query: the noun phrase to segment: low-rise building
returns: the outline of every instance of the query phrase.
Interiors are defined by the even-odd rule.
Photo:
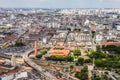
[[[59,46],[55,46],[51,48],[49,52],[50,52],[50,56],[68,56],[70,52],[70,50],[64,47]]]

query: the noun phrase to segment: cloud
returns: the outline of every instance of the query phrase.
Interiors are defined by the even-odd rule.
[[[3,7],[12,8],[10,7],[15,8],[13,7],[18,8],[37,8],[35,7],[40,8],[120,8],[119,4],[120,2],[120,0],[0,0],[0,7]]]
[[[99,0],[99,2],[103,2],[103,0]]]

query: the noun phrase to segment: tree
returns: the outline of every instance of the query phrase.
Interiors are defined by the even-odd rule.
[[[71,71],[74,67],[74,65],[70,65],[70,66]]]
[[[98,67],[105,67],[106,66],[106,62],[100,59],[96,59],[95,61],[95,65]]]
[[[67,57],[59,56],[49,56],[51,57],[46,57],[46,60],[50,60],[57,61],[70,61],[70,62],[74,60],[75,59],[71,56],[65,56]]]
[[[41,49],[40,54],[36,55],[36,58],[40,58],[47,53],[47,50],[42,50]]]
[[[101,76],[101,80],[109,80],[108,76],[106,74],[102,74]]]
[[[25,44],[21,42],[18,42],[18,40],[15,44],[15,46],[20,47],[21,46],[25,46]]]
[[[83,65],[84,63],[84,59],[80,57],[79,57],[77,62],[79,63],[77,64]]]
[[[86,59],[85,58],[84,63],[92,63],[93,62],[92,59]]]
[[[67,28],[67,30],[71,31],[71,28]]]
[[[81,74],[82,73],[78,72],[75,74],[75,78],[76,77],[79,79],[81,79]]]
[[[47,50],[41,50],[40,53],[42,54],[46,54],[47,52]]]
[[[82,70],[80,71],[82,72],[78,72],[75,74],[75,78],[76,77],[81,80],[87,80],[88,78],[88,67],[86,66],[84,66]]]
[[[70,62],[74,60],[75,59],[71,56],[67,56],[65,57],[66,61],[70,61]]]
[[[101,49],[99,44],[98,46],[97,44],[96,49],[97,52],[101,52]]]
[[[74,56],[80,56],[81,55],[81,51],[77,49],[78,50],[74,50],[74,52],[73,50]]]
[[[106,54],[102,52],[100,52],[94,51],[96,52],[92,52],[89,56],[89,57],[94,58],[105,58],[106,56]]]
[[[108,51],[110,53],[115,53],[119,54],[120,52],[120,46],[110,45],[106,45],[108,46],[102,46],[102,50],[104,51]]]
[[[97,76],[93,79],[96,80],[102,80],[101,77]]]
[[[92,49],[90,49],[89,52],[91,53],[96,52]]]
[[[38,54],[37,56],[36,54],[36,58],[41,58],[42,56],[42,54]]]
[[[92,31],[92,38],[94,38],[96,34],[96,32],[94,31]]]

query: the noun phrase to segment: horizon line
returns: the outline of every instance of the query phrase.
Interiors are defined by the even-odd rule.
[[[23,9],[21,8],[27,9],[25,8],[30,9],[120,9],[120,8],[46,8],[34,7],[36,8],[32,7],[12,7],[14,8],[10,7],[6,8],[8,7],[4,8],[6,7],[0,7],[0,8],[5,9]]]

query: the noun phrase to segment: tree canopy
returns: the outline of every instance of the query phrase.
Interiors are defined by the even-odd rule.
[[[77,49],[73,51],[74,56],[80,56],[81,55],[81,51]]]

